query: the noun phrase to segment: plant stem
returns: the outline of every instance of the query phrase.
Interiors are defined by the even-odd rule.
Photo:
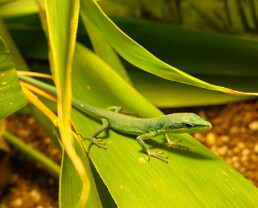
[[[254,30],[257,31],[258,29],[258,22],[257,15],[256,11],[255,4],[254,0],[249,0],[249,7],[251,15],[253,20],[254,26]]]
[[[246,17],[242,2],[239,0],[235,0],[235,4],[236,4],[239,15],[243,26],[244,30],[248,32],[249,30],[250,32],[250,28],[248,24],[247,17]]]
[[[3,134],[3,138],[9,143],[16,149],[20,151],[36,162],[40,163],[41,165],[57,177],[59,177],[60,170],[60,166],[58,165],[50,159],[43,154],[29,146],[22,141],[18,138],[13,135],[7,131],[6,130]]]

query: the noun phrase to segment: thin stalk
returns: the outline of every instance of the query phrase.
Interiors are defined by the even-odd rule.
[[[177,17],[178,25],[182,25],[183,24],[183,20],[181,8],[181,2],[182,4],[181,0],[176,0],[175,4],[176,4]]]
[[[48,79],[52,79],[52,76],[48,74],[38,73],[39,72],[24,71],[17,71],[17,74],[21,74],[26,76],[35,77],[44,78]]]
[[[18,74],[18,77],[22,80],[36,86],[49,92],[56,95],[57,93],[57,89],[55,87],[45,83],[33,78],[25,76],[21,74]]]
[[[191,3],[190,6],[203,20],[208,26],[212,27],[215,31],[219,32],[223,32],[223,28],[222,30],[217,23],[213,20],[212,21],[212,17],[211,19],[210,16],[203,11],[197,6],[193,3]]]
[[[255,31],[257,31],[258,29],[258,20],[256,11],[255,4],[254,0],[249,0],[249,7],[252,18],[254,23]]]
[[[243,26],[245,31],[250,31],[250,28],[248,24],[247,17],[246,17],[244,9],[241,1],[239,0],[235,0],[235,4],[236,4],[239,15]]]
[[[232,21],[230,13],[229,5],[228,0],[223,0],[224,4],[224,7],[226,15],[227,21],[230,26],[232,26]]]
[[[36,87],[36,86],[26,82],[22,81],[20,81],[21,86],[23,86],[30,90],[30,91],[34,92],[39,95],[44,97],[53,102],[57,103],[57,100],[55,96],[45,91],[40,88]]]
[[[25,87],[26,86],[21,85],[23,92],[29,101],[31,103],[44,113],[52,122],[54,125],[54,126],[58,127],[59,125],[59,120],[57,116],[41,101],[38,97]]]
[[[23,142],[18,138],[13,135],[7,131],[6,130],[3,134],[3,138],[9,143],[16,149],[22,152],[22,153],[26,155],[32,160],[39,163],[56,177],[59,177],[60,170],[60,166],[58,165],[50,159],[43,154],[29,146]]]

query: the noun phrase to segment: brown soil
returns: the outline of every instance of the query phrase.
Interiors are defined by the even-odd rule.
[[[21,154],[13,150],[11,156],[12,173],[10,177],[10,185],[6,189],[1,199],[0,207],[3,208],[58,208],[58,179],[53,177],[50,175],[36,164],[31,162]],[[38,150],[46,155],[54,161],[60,164],[61,160],[61,153],[54,145],[50,139],[45,134],[32,116],[16,116],[12,115],[7,118],[7,130],[11,132],[32,147]]]
[[[210,121],[213,125],[213,129],[208,132],[200,132],[193,134],[194,137],[231,165],[255,185],[258,186],[258,168],[257,164],[258,160],[258,101],[245,102],[212,107],[188,109],[185,110],[197,112],[202,117]],[[1,198],[0,208],[53,208],[58,207],[58,180],[54,178],[38,167],[29,161],[16,151],[12,151],[11,161],[12,167],[12,173],[10,177],[10,183],[6,188]],[[7,129],[27,143],[45,154],[60,165],[61,153],[54,145],[39,126],[33,117],[29,116],[10,116],[7,120]],[[171,110],[164,110],[168,113]]]
[[[210,131],[195,133],[191,135],[224,160],[242,174],[256,186],[258,187],[258,100],[254,101],[250,101],[237,103],[233,103],[219,106],[192,108],[176,110],[176,111],[193,112],[197,113],[204,119],[212,123],[213,127]],[[166,109],[165,113],[175,112],[175,110]]]
[[[249,101],[240,103],[230,104],[223,106],[203,109],[198,111],[199,115],[212,123],[213,129],[208,132],[200,132],[193,134],[194,137],[206,146],[213,152],[219,156],[243,175],[255,185],[258,187],[258,101]]]

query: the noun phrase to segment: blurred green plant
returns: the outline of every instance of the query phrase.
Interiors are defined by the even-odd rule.
[[[21,108],[26,104],[27,100],[37,108],[35,115],[55,143],[59,143],[63,153],[60,178],[59,201],[60,207],[154,207],[190,207],[245,206],[252,207],[256,205],[258,193],[256,188],[241,175],[187,134],[172,135],[174,139],[181,139],[185,145],[192,147],[189,152],[171,149],[164,147],[162,138],[158,137],[153,141],[149,141],[149,145],[156,148],[165,148],[161,150],[171,159],[168,165],[156,160],[148,162],[137,143],[129,136],[110,131],[107,141],[107,151],[92,147],[89,161],[86,148],[89,144],[78,139],[76,132],[86,137],[99,127],[99,123],[74,109],[71,109],[71,90],[74,97],[86,103],[103,108],[114,105],[121,105],[126,112],[135,113],[145,117],[157,117],[163,114],[133,88],[131,83],[150,92],[148,85],[155,80],[154,76],[150,79],[144,74],[137,75],[134,71],[129,73],[132,79],[128,75],[116,52],[133,65],[163,78],[223,92],[227,92],[246,95],[245,93],[235,91],[205,82],[175,68],[157,58],[144,48],[124,33],[113,23],[93,0],[82,0],[80,12],[83,23],[86,29],[93,47],[96,53],[83,45],[75,42],[79,6],[78,1],[46,1],[46,7],[39,1],[30,8],[38,8],[42,26],[49,43],[49,61],[54,83],[57,88],[58,98],[42,89],[38,85],[20,81],[24,94],[22,94],[13,63],[16,69],[26,69],[26,62],[20,60],[21,56],[2,22],[0,34],[5,40],[12,55],[12,61],[4,42],[0,40],[0,69],[10,72],[13,81],[10,85],[10,91],[0,87],[1,102],[6,104],[1,115],[3,117]],[[153,36],[162,43],[162,39],[169,42],[172,36],[176,40],[172,45],[177,41],[187,41],[185,45],[186,50],[193,51],[186,56],[190,60],[194,60],[195,53],[203,50],[196,50],[204,41],[207,45],[212,43],[216,50],[212,57],[220,56],[221,50],[218,43],[228,44],[229,48],[239,44],[229,52],[236,54],[244,46],[246,51],[255,56],[257,43],[230,38],[190,32],[153,23],[128,21],[120,20],[122,25],[128,28],[128,34],[131,26],[139,24],[146,33],[152,27],[159,31]],[[46,60],[46,54],[41,49],[46,49],[44,35],[40,28],[40,24],[35,16],[19,17],[20,23],[16,23],[17,17],[25,13],[35,13],[35,9],[27,10],[21,5],[22,0],[14,2],[5,1],[0,5],[0,9],[5,8],[3,16],[15,16],[15,21],[8,20],[8,28],[14,31],[18,29],[22,33],[16,34],[15,42],[20,43],[23,54]],[[199,68],[196,62],[183,66],[193,74],[207,75],[213,77],[224,75],[225,71],[219,70],[221,65],[212,65],[213,69],[208,74],[206,65],[211,57],[207,54],[204,65]],[[57,117],[41,99],[43,97],[57,103]],[[179,89],[183,89],[183,83],[175,88],[167,81],[160,94],[168,85],[173,91],[167,91],[162,100]],[[247,73],[245,60],[235,73],[248,76],[252,72],[253,65]],[[142,39],[143,44],[152,46],[146,37],[145,33],[138,29],[135,39]],[[85,42],[86,36],[83,25],[78,31],[78,38]],[[17,104],[14,109],[5,103],[7,95],[11,96],[9,101]],[[178,67],[184,60],[184,53],[176,58]],[[212,96],[208,97],[208,91],[201,103],[205,104]],[[171,51],[175,50],[175,55],[182,50],[180,44],[176,50],[171,46]],[[189,99],[181,99],[181,103],[173,106],[183,106]],[[197,88],[189,86],[190,96]],[[33,36],[36,41],[35,48],[31,46]],[[3,84],[8,81],[4,76],[0,78]],[[49,75],[40,75],[44,78],[49,78]],[[181,35],[185,35],[185,39],[179,39]],[[160,78],[156,83],[164,83]],[[26,152],[34,157],[31,151]],[[171,33],[171,37],[163,35]],[[227,77],[232,75],[231,69]],[[40,76],[35,73],[26,74]],[[158,46],[153,45],[152,51]],[[167,54],[161,50],[161,55]],[[74,128],[72,132],[70,121]],[[200,45],[196,46],[197,39]],[[257,93],[248,93],[253,96]],[[234,65],[233,58],[230,63]],[[227,78],[222,83],[227,83]],[[175,59],[171,59],[172,65]],[[247,89],[255,90],[251,87]]]

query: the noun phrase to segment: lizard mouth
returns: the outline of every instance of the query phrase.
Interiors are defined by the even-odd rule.
[[[194,126],[187,128],[173,129],[172,132],[175,133],[192,133],[202,131],[210,130],[212,127],[212,126],[210,123],[209,125],[201,126]]]

